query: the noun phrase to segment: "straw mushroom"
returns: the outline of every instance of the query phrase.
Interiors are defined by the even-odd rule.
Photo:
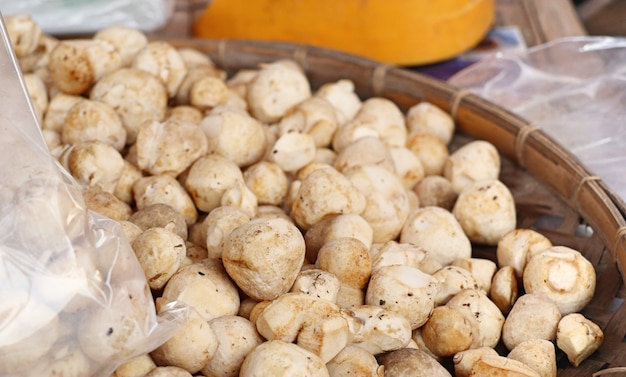
[[[519,361],[501,356],[483,355],[473,366],[469,377],[497,377],[501,376],[522,377],[541,377],[539,373],[523,363]]]
[[[30,368],[49,353],[60,336],[61,326],[58,316],[50,316],[50,320],[42,323],[37,323],[42,326],[37,329],[32,334],[24,335],[9,344],[3,344],[0,348],[0,373],[5,374],[12,374],[19,375],[19,373],[26,374]],[[51,310],[42,304],[35,304],[31,308],[41,309],[39,316],[43,313],[50,314],[45,312]],[[92,334],[97,337],[100,334]]]
[[[469,349],[472,344],[472,325],[460,311],[454,309],[444,305],[435,307],[430,317],[421,330],[423,340],[428,349],[436,355],[442,357],[447,357],[452,356],[459,352]]]
[[[177,49],[173,47],[170,43],[163,41],[151,41],[140,50],[135,56],[131,64],[133,68],[145,71],[152,74],[160,79],[166,87],[169,99],[174,97],[184,78],[188,70],[184,62]]]
[[[382,371],[376,359],[371,353],[360,347],[352,345],[348,345],[326,364],[330,377],[338,377],[352,375],[366,377],[382,377]]]
[[[56,87],[68,94],[84,94],[98,81],[106,75],[115,71],[122,67],[122,57],[113,45],[103,40],[87,39],[67,39],[59,42],[51,52],[48,67],[50,74],[50,78]]]
[[[198,209],[205,212],[209,212],[213,209],[221,205],[221,200],[226,190],[234,186],[236,182],[243,182],[243,174],[237,164],[230,160],[222,156],[215,154],[210,154],[201,157],[194,162],[190,168],[185,182],[185,186]]]
[[[261,344],[253,349],[245,358],[241,366],[239,377],[273,376],[296,377],[306,376],[311,377],[330,377],[324,361],[320,357],[309,351],[292,343],[279,340],[271,340]]]
[[[481,290],[486,293],[489,293],[494,275],[497,271],[497,267],[496,263],[488,259],[482,258],[459,258],[453,261],[451,265],[460,267],[470,272]]]
[[[23,74],[23,80],[32,105],[39,124],[43,123],[45,111],[47,110],[49,100],[47,90],[44,82],[39,76],[33,73]]]
[[[335,82],[326,83],[319,88],[315,94],[316,97],[321,97],[330,103],[335,109],[337,113],[337,118],[339,125],[343,125],[346,122],[354,117],[362,106],[362,101],[355,92],[355,87],[353,82],[347,79],[342,79]]]
[[[429,255],[431,254],[423,248],[414,244],[408,243],[399,243],[393,240],[382,244],[373,245],[370,249],[370,253],[372,256],[372,271],[384,266],[395,265],[403,265],[416,268],[427,274],[432,274],[441,269],[442,265]]]
[[[61,92],[58,92],[50,97],[46,111],[44,115],[44,119],[41,127],[45,130],[53,130],[59,132],[61,132],[64,125],[67,114],[72,107],[77,103],[85,99],[84,97],[77,95],[72,95]]]
[[[456,377],[468,377],[474,364],[481,358],[485,355],[500,356],[495,349],[491,347],[479,347],[477,348],[472,348],[459,352],[453,356],[454,371]]]
[[[303,293],[317,298],[324,299],[331,302],[336,303],[341,284],[339,278],[332,273],[324,270],[315,268],[301,271],[290,289],[290,292]]]
[[[571,364],[576,367],[598,349],[604,340],[604,334],[599,326],[579,313],[571,313],[566,315],[559,321],[556,336],[556,343],[559,349],[565,352]]]
[[[252,191],[248,188],[243,180],[235,182],[236,183],[226,190],[225,190],[220,200],[220,206],[231,206],[240,209],[250,217],[255,217],[258,205],[258,200]]]
[[[444,166],[449,157],[450,153],[447,145],[434,134],[423,132],[414,132],[409,135],[406,143],[406,147],[415,153],[421,162],[424,169],[425,176],[438,175],[443,175]]]
[[[384,377],[451,377],[451,374],[436,360],[420,349],[404,348],[382,355],[379,359],[380,364],[384,367]]]
[[[340,214],[342,215],[331,216],[324,218],[316,223],[306,231],[304,235],[306,243],[306,260],[313,263],[316,261],[319,250],[324,244],[334,239],[346,237],[354,238],[362,242],[368,249],[372,246],[373,240],[373,231],[365,219],[357,214]]]
[[[431,257],[444,266],[448,265],[458,258],[470,258],[472,250],[470,241],[463,231],[459,223],[452,213],[440,207],[424,207],[413,211],[408,217],[403,226],[400,236],[400,243],[412,243],[421,247],[428,251]]]
[[[512,194],[505,184],[498,180],[484,180],[470,183],[459,195],[452,211],[468,238],[473,242],[489,245],[496,245],[501,237],[516,228],[516,211],[514,199]]]
[[[282,218],[274,218],[270,219],[254,219],[234,229],[227,237],[222,252],[222,258],[225,269],[238,286],[250,297],[257,300],[272,300],[284,293],[288,292],[296,278],[304,262],[305,250],[304,238],[298,228],[292,223]]]
[[[290,132],[301,132],[311,135],[317,148],[324,147],[328,147],[331,143],[332,137],[338,126],[337,113],[335,109],[329,102],[318,96],[314,96],[306,99],[289,109],[281,119],[278,126],[280,136]]]
[[[424,178],[425,174],[421,161],[414,152],[405,147],[394,147],[389,149],[390,154],[392,159],[395,172],[401,179],[405,188],[410,190],[420,181]],[[412,191],[409,191],[410,194],[416,194]]]
[[[451,308],[460,311],[471,325],[472,331],[472,348],[483,347],[481,346],[495,347],[498,343],[501,337],[501,333],[505,318],[495,304],[480,289],[467,289],[460,292],[449,300],[446,305]]]
[[[301,69],[294,61],[288,60],[279,60],[274,62],[262,64],[258,72],[250,81],[247,88],[247,100],[251,114],[260,121],[266,123],[274,123],[284,116],[288,109],[311,96],[311,90],[309,82],[307,78]]]
[[[496,148],[493,144],[483,140],[476,140],[468,143],[451,153],[445,164],[443,172],[443,176],[449,180],[457,193],[461,193],[465,188],[474,182],[486,180],[495,180],[499,178],[501,164],[500,157]]]
[[[391,172],[396,172],[394,161],[389,148],[385,145],[383,141],[377,137],[373,136],[365,136],[356,140],[352,143],[348,145],[337,154],[333,162],[333,166],[338,170],[343,172],[356,165],[371,164],[380,166]]]
[[[120,200],[112,194],[103,190],[100,186],[91,186],[84,190],[83,191],[83,198],[88,209],[115,220],[126,220],[132,215],[132,209],[128,204]]]
[[[187,240],[188,236],[188,228],[184,216],[169,205],[162,203],[155,203],[142,208],[131,215],[128,220],[136,225],[143,230],[156,227],[166,228],[179,236],[184,240]]]
[[[287,194],[288,186],[288,178],[284,171],[275,163],[268,161],[259,161],[246,169],[243,173],[246,186],[255,194],[259,205],[280,205]]]
[[[407,128],[406,130],[404,115],[396,104],[388,99],[380,97],[372,97],[365,100],[362,104],[354,119],[363,121],[363,125],[374,130],[383,142],[390,147],[401,147],[405,146],[407,138]]]
[[[61,137],[64,144],[75,144],[82,141],[97,140],[109,144],[119,151],[122,151],[126,144],[127,133],[118,114],[108,105],[104,103],[85,99],[78,101],[66,113],[63,127],[61,131]]]
[[[184,369],[174,366],[161,366],[155,368],[145,375],[145,377],[192,377],[192,374]]]
[[[444,144],[449,144],[454,133],[455,127],[454,121],[451,115],[429,102],[423,101],[409,108],[406,114],[406,121],[409,134],[416,132],[425,132],[430,133],[438,137]]]
[[[143,32],[134,28],[121,25],[113,25],[102,28],[94,34],[93,39],[99,40],[103,40],[113,45],[120,55],[122,62],[122,66],[127,67],[131,64],[135,57],[148,43],[148,38]]]
[[[239,375],[241,366],[247,354],[264,341],[256,329],[253,323],[243,317],[230,315],[220,316],[209,321],[209,326],[219,340],[217,349],[210,361],[205,366],[201,371],[204,376],[214,376],[235,377]]]
[[[183,215],[188,226],[194,223],[197,219],[198,213],[192,199],[179,182],[173,176],[166,174],[160,174],[162,175],[148,176],[137,179],[133,185],[134,198],[138,210],[140,210],[153,204],[160,203],[167,204]]]
[[[331,215],[348,214],[361,214],[365,207],[365,197],[350,181],[347,177],[343,175],[335,169],[330,167],[326,167],[314,171],[305,178],[297,191],[297,195],[291,207],[291,215],[298,226],[305,230],[324,218]]]
[[[477,289],[479,288],[478,284],[471,273],[465,269],[457,266],[449,265],[442,268],[432,274],[432,275],[437,281],[437,292],[435,300],[435,305],[437,306],[445,304],[454,296],[464,289]]]
[[[407,318],[401,314],[377,305],[361,305],[353,307],[350,311],[353,317],[360,324],[353,332],[352,344],[358,347],[366,350],[373,355],[377,355],[402,348],[407,346],[412,339],[411,324]]]
[[[532,229],[518,228],[507,233],[498,241],[496,253],[498,265],[501,267],[506,266],[510,266],[514,269],[516,277],[521,279],[527,262],[535,255],[553,246],[550,240],[542,234]]]
[[[34,53],[40,43],[43,33],[38,23],[29,15],[21,15],[9,15],[4,17],[7,32],[11,41],[16,57],[20,58]]]
[[[336,356],[349,343],[350,333],[347,321],[342,315],[338,306],[326,300],[316,298],[306,294],[298,293],[286,293],[275,299],[264,308],[256,320],[256,328],[264,338],[270,340],[279,340],[287,342],[293,342],[327,362]]]
[[[419,269],[407,266],[397,265],[379,267],[379,268],[372,272],[371,278],[367,288],[365,302],[369,305],[377,305],[404,315],[410,322],[412,330],[422,326],[428,319],[434,307],[437,293],[437,281],[433,276],[423,273]]]
[[[554,302],[544,295],[530,292],[520,296],[508,314],[506,321],[502,328],[502,339],[506,347],[511,350],[524,341],[535,339],[543,339],[551,341],[555,340],[557,331],[557,326],[561,318],[561,314],[557,306]]]
[[[432,175],[422,178],[413,188],[413,190],[417,195],[420,201],[422,207],[433,206],[439,206],[451,212],[458,195],[454,190],[451,183],[444,177],[436,175]]]
[[[555,302],[562,315],[580,311],[592,300],[596,285],[596,273],[592,263],[576,250],[563,246],[553,246],[536,255],[529,260],[524,270],[523,279],[524,290],[528,293],[540,293],[545,295],[551,300]]]
[[[127,143],[131,144],[135,142],[136,136],[140,125],[145,121],[162,121],[166,113],[168,96],[165,86],[155,75],[139,69],[131,68],[121,68],[104,76],[95,84],[90,92],[90,99],[106,103],[118,113],[127,132]]]
[[[530,367],[534,370],[539,373],[541,377],[557,377],[557,365],[555,347],[551,341],[537,338],[535,339],[525,341],[517,345],[507,356],[507,358],[519,361]]]
[[[294,172],[302,168],[314,160],[316,151],[315,141],[311,135],[299,132],[290,132],[279,137],[274,144],[272,148],[269,160],[277,164],[286,172]]]
[[[221,206],[212,210],[202,222],[206,227],[206,231],[203,244],[206,245],[207,252],[207,256],[216,259],[221,259],[224,244],[230,233],[236,228],[250,221],[250,216],[242,210],[238,208],[230,206]]]
[[[177,176],[185,170],[196,160],[208,152],[208,142],[202,131],[195,124],[186,121],[169,119],[163,122],[153,121],[146,121],[138,129],[135,143],[137,155],[137,166],[151,175],[166,174]]]
[[[343,284],[362,289],[367,285],[372,271],[372,263],[370,254],[367,246],[357,239],[349,237],[345,237],[332,240],[326,243],[320,248],[317,259],[315,263],[316,267],[334,274]]]
[[[494,303],[501,310],[503,314],[508,314],[518,297],[519,288],[514,268],[511,266],[503,266],[494,275],[489,293],[489,296]]]
[[[213,359],[218,349],[218,344],[222,342],[223,338],[219,337],[207,323],[205,319],[194,310],[190,309],[188,318],[178,329],[174,334],[156,349],[151,352],[151,356],[157,365],[168,366],[175,366],[183,369],[193,374],[198,372],[207,365],[209,361]]]
[[[113,193],[117,198],[128,204],[133,204],[134,200],[134,196],[133,187],[136,181],[143,177],[143,174],[139,168],[135,165],[125,159],[124,162],[124,167],[121,175],[117,182],[117,184]]]
[[[225,315],[236,315],[240,305],[240,297],[237,287],[226,273],[222,265],[218,260],[206,259],[180,268],[169,280],[163,290],[161,297],[156,299],[157,310],[171,302],[178,302],[189,306],[196,310],[201,317],[206,321]]]
[[[186,254],[186,247],[184,239],[166,228],[148,228],[138,236],[131,245],[145,274],[151,289],[159,289],[163,287],[169,279],[179,268],[183,258]]]
[[[152,359],[149,354],[142,354],[144,355],[137,356],[128,361],[124,363],[116,369],[112,377],[131,377],[144,376],[157,367],[157,366]]]
[[[120,153],[115,148],[108,144],[95,140],[76,143],[65,152],[66,159],[64,164],[75,179],[85,187],[98,185],[105,191],[112,193],[115,189],[124,169],[124,161]]]

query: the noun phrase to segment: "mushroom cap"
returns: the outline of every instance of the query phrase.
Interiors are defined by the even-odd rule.
[[[501,164],[500,160],[500,156],[496,147],[492,144],[483,140],[476,140],[468,143],[451,153],[444,166],[443,176],[449,180],[457,193],[461,193],[466,187],[475,182],[485,180],[495,180],[499,178]]]

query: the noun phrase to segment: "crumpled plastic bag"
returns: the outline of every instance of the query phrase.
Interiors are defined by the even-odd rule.
[[[566,148],[593,173],[601,177],[613,192],[626,200],[626,175],[623,170],[626,165],[626,38],[604,37],[574,37],[561,39],[529,49],[524,53],[503,53],[474,64],[450,78],[449,83],[458,87],[464,88],[512,111],[537,126]]]
[[[110,376],[117,366],[135,356],[151,351],[171,336],[186,313],[183,307],[167,307],[158,315],[144,274],[118,223],[87,210],[79,187],[48,151],[22,81],[15,75],[18,70],[3,24],[0,45],[0,91],[3,99],[0,103],[0,188],[0,376]]]
[[[92,33],[112,25],[122,25],[147,32],[153,31],[165,25],[173,11],[175,0],[0,0],[0,8],[5,15],[29,14],[47,34],[58,35]]]

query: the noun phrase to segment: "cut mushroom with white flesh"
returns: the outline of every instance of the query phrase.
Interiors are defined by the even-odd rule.
[[[411,325],[406,317],[392,310],[389,310],[377,305],[360,305],[351,309],[352,316],[357,320],[360,326],[352,332],[352,344],[366,350],[373,355],[377,355],[406,347],[411,340],[412,334]]]
[[[468,289],[479,289],[478,283],[469,271],[461,267],[450,265],[451,266],[446,266],[433,273],[432,276],[437,280],[437,293],[435,301],[435,306],[444,305],[454,296],[463,290]]]
[[[477,348],[472,348],[459,352],[454,355],[452,360],[454,365],[454,371],[456,377],[468,377],[474,364],[484,355],[500,356],[494,348],[490,347],[479,347]]]
[[[316,298],[306,294],[298,293],[286,293],[273,300],[264,308],[256,319],[256,328],[265,339],[296,343],[300,347],[314,354],[326,362],[330,361],[349,343],[350,335],[350,329],[338,306],[326,300]]]
[[[590,302],[593,297],[596,286],[596,274],[593,264],[578,251],[564,246],[554,246],[534,256],[528,262],[524,271],[523,278],[524,290],[528,293],[537,293],[544,294],[556,304],[562,315],[580,311]]]
[[[556,341],[557,347],[567,354],[568,359],[573,366],[577,367],[600,347],[604,340],[604,334],[600,327],[580,313],[571,313],[564,316],[559,323],[557,328]]]
[[[335,108],[339,124],[342,125],[346,122],[354,117],[362,106],[362,102],[358,95],[355,92],[355,86],[353,82],[347,79],[342,79],[335,82],[327,83],[321,86],[314,95],[324,99],[330,103]]]

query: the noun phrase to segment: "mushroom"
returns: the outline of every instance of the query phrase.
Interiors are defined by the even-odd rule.
[[[113,194],[119,199],[124,202],[131,205],[134,201],[134,196],[133,187],[136,181],[143,177],[143,173],[141,171],[138,167],[127,160],[124,160],[124,167],[121,175],[117,182]]]
[[[74,144],[85,141],[96,140],[109,144],[119,151],[122,151],[126,144],[127,133],[118,114],[108,105],[104,103],[85,99],[78,101],[67,111],[61,133],[62,142],[66,144]]]
[[[304,179],[298,189],[297,194],[291,208],[291,215],[298,226],[305,230],[324,218],[329,216],[343,214],[361,214],[365,207],[365,200],[364,196],[350,181],[347,177],[343,175],[335,169],[330,167],[315,170]]]
[[[472,343],[471,348],[476,348],[484,346],[495,347],[498,343],[501,337],[501,333],[505,318],[495,304],[479,289],[465,289],[450,299],[445,305],[461,312],[470,324],[472,329]]]
[[[478,181],[493,180],[497,180],[499,176],[501,163],[499,154],[495,146],[487,141],[481,140],[476,140],[468,143],[451,153],[444,166],[443,176],[449,180],[456,192],[460,194],[463,190],[471,184]]]
[[[404,348],[383,355],[379,358],[379,362],[384,368],[384,377],[451,377],[451,374],[436,360],[420,349]]]
[[[208,114],[199,124],[200,129],[202,130],[208,139],[209,151],[218,155],[225,157],[241,167],[245,167],[260,161],[264,154],[266,149],[266,144],[265,133],[261,123],[244,112],[230,110],[226,110],[215,114]]]
[[[205,366],[201,371],[204,376],[214,376],[235,377],[239,376],[241,366],[247,354],[251,352],[254,348],[262,344],[264,340],[257,331],[255,325],[251,322],[243,317],[231,315],[225,315],[213,319],[209,321],[209,326],[219,340],[217,349],[210,361]]]
[[[580,311],[590,302],[594,295],[596,284],[596,273],[592,263],[576,250],[563,246],[553,246],[536,255],[529,260],[524,270],[523,279],[524,290],[528,293],[540,293],[546,295],[550,300],[554,301],[562,315]]]
[[[230,78],[226,79],[226,83],[229,88],[235,92],[242,98],[247,98],[248,86],[258,73],[258,69],[240,69],[235,72]]]
[[[166,113],[168,95],[164,84],[154,74],[135,68],[122,68],[103,76],[93,87],[90,92],[90,99],[103,102],[114,108],[120,117],[127,132],[127,143],[131,144],[135,142],[139,126],[145,121],[162,121]]]
[[[479,359],[485,355],[500,356],[495,349],[491,347],[479,347],[477,348],[472,348],[459,352],[453,356],[454,371],[456,377],[468,377],[470,374],[473,366]]]
[[[172,366],[162,366],[155,368],[143,377],[192,377],[192,374],[184,369],[178,367]]]
[[[177,176],[188,168],[196,160],[207,153],[209,149],[207,139],[202,131],[196,124],[181,120],[168,119],[163,122],[149,121],[142,123],[138,130],[135,142],[137,157],[137,166],[151,175],[168,174]]]
[[[283,135],[278,138],[273,145],[269,160],[277,164],[286,172],[294,172],[302,168],[314,160],[316,151],[315,141],[311,135],[299,132],[291,132]]]
[[[170,206],[183,215],[188,226],[194,223],[198,217],[198,213],[192,199],[179,182],[171,175],[161,174],[162,175],[148,176],[137,179],[132,187],[137,208],[140,210],[153,204],[159,203],[166,204]]]
[[[188,105],[178,105],[176,106],[168,108],[166,113],[165,120],[180,120],[193,123],[198,125],[204,117],[203,112],[196,108]]]
[[[366,350],[373,355],[377,355],[402,348],[407,346],[411,340],[412,335],[410,322],[404,315],[377,305],[360,305],[354,307],[350,310],[352,317],[357,320],[357,327],[352,330],[352,344]]]
[[[305,375],[309,377],[329,377],[328,371],[323,360],[318,356],[293,343],[277,340],[272,340],[263,343],[253,349],[245,358],[242,364],[239,377],[271,376],[298,377]]]
[[[332,165],[338,170],[344,172],[355,165],[371,164],[380,166],[391,172],[396,173],[394,161],[389,148],[385,145],[383,141],[377,137],[373,136],[365,136],[356,140],[337,153]]]
[[[103,40],[89,39],[64,39],[58,43],[50,53],[48,67],[50,74],[50,78],[56,87],[68,94],[84,94],[98,81],[106,75],[116,71],[122,67],[122,58],[113,45]]]
[[[522,362],[501,356],[483,355],[473,366],[469,377],[497,377],[501,376],[520,377],[541,377],[537,372]]]
[[[403,146],[401,147],[394,147],[389,149],[390,154],[392,159],[395,172],[401,179],[405,188],[410,190],[420,181],[424,178],[425,174],[421,161],[413,151]],[[413,190],[408,192],[414,194]]]
[[[72,107],[79,102],[84,100],[84,97],[77,95],[72,95],[61,92],[59,92],[50,97],[46,112],[45,111],[42,127],[45,130],[53,130],[59,132],[61,132],[64,125],[67,114]]]
[[[425,176],[438,175],[442,175],[446,161],[448,160],[450,153],[446,144],[436,136],[430,133],[420,132],[414,132],[409,135],[406,143],[406,147],[415,153],[421,162],[424,169]]]
[[[163,41],[150,41],[140,50],[136,54],[131,64],[132,68],[142,70],[152,74],[160,79],[166,87],[169,99],[175,96],[188,70],[184,62],[177,49],[167,42]]]
[[[326,362],[335,357],[349,342],[350,332],[347,320],[342,315],[338,306],[326,300],[316,298],[306,294],[298,293],[286,293],[271,301],[262,311],[256,319],[256,328],[265,339],[296,343],[300,347],[314,354]]]
[[[113,45],[120,55],[123,67],[127,67],[130,66],[135,57],[148,43],[148,38],[143,32],[134,28],[121,25],[110,25],[99,30],[93,35],[93,39],[105,41]]]
[[[515,229],[517,219],[514,199],[512,194],[505,184],[498,180],[485,180],[474,182],[467,186],[459,195],[452,211],[467,236],[472,242],[489,245],[497,245],[498,241],[507,233]]]
[[[234,185],[227,189],[223,194],[220,201],[220,206],[231,206],[240,209],[250,217],[254,217],[256,214],[258,203],[257,199],[253,192],[247,187],[243,181],[237,181]]]
[[[498,241],[496,253],[498,265],[501,267],[505,266],[509,266],[513,267],[516,277],[521,279],[527,262],[535,255],[553,246],[550,240],[545,236],[535,230],[523,228],[518,228],[507,233]]]
[[[357,214],[340,214],[342,215],[330,216],[325,218],[317,222],[304,233],[306,244],[306,259],[310,262],[315,262],[320,248],[326,243],[334,239],[345,237],[351,237],[359,240],[369,249],[373,242],[373,232],[367,221]]]
[[[539,338],[551,341],[555,340],[557,331],[557,326],[561,318],[561,314],[556,304],[547,297],[542,294],[529,292],[519,297],[510,311],[502,328],[502,339],[506,347],[510,350],[514,349],[517,345],[525,341]]]
[[[473,342],[472,331],[472,326],[463,313],[450,307],[444,306],[435,307],[429,319],[422,327],[421,333],[425,344],[429,350],[439,357],[447,357],[452,356],[471,347]]]
[[[399,108],[395,103],[388,99],[380,97],[370,97],[363,102],[354,118],[362,120],[364,125],[374,130],[383,142],[390,147],[401,147],[405,146],[407,138],[407,131],[404,116]]]
[[[226,273],[223,266],[218,260],[206,259],[180,268],[169,280],[163,290],[161,297],[156,299],[157,310],[170,303],[177,302],[192,307],[206,321],[225,315],[236,315],[240,305],[240,297],[237,287]]]
[[[202,222],[206,228],[205,236],[202,243],[206,246],[207,252],[207,256],[214,259],[221,259],[224,244],[230,233],[238,227],[250,221],[250,216],[245,212],[238,208],[230,206],[221,206],[212,210]]]
[[[544,339],[537,338],[525,341],[519,344],[506,356],[507,358],[519,361],[530,367],[537,372],[538,372],[541,377],[557,377],[557,365],[555,347],[552,342]]]
[[[290,289],[290,292],[307,294],[317,298],[324,299],[333,303],[337,303],[337,297],[340,290],[341,282],[337,276],[330,272],[320,269],[312,269],[302,270],[297,277]]]
[[[126,220],[132,215],[132,209],[128,204],[120,200],[109,192],[105,191],[99,186],[91,186],[82,191],[86,207],[91,210],[114,220]]]
[[[277,206],[281,204],[287,194],[288,186],[288,178],[284,171],[275,163],[268,161],[259,161],[246,169],[243,173],[244,181],[246,185],[256,196],[259,205],[272,205]]]
[[[435,306],[443,305],[449,301],[450,299],[461,291],[467,289],[477,289],[479,288],[478,284],[471,273],[465,269],[457,266],[449,265],[442,268],[432,274],[432,276],[437,280],[437,292],[435,300]]]
[[[432,175],[422,178],[413,188],[413,190],[417,195],[420,201],[422,207],[433,206],[439,206],[451,212],[458,195],[454,190],[451,183],[444,177],[436,175]]]
[[[511,266],[504,266],[497,270],[497,271],[494,275],[489,293],[489,296],[494,303],[501,310],[504,315],[508,314],[518,297],[519,288],[514,268]]]
[[[292,132],[299,132],[311,135],[314,141],[316,148],[324,147],[328,147],[331,143],[333,135],[338,126],[337,113],[334,107],[327,101],[320,97],[308,97],[288,110],[278,123],[279,135],[283,135]]]
[[[489,293],[494,275],[497,269],[496,263],[488,259],[482,258],[459,258],[453,261],[451,265],[460,267],[470,272],[476,281],[479,289],[486,293]]]
[[[117,367],[112,377],[137,377],[144,376],[157,367],[157,366],[152,359],[149,354],[143,354],[133,358],[128,361]]]
[[[151,352],[151,356],[157,365],[166,366],[174,366],[185,370],[192,374],[199,372],[202,369],[214,358],[218,349],[218,344],[224,340],[214,332],[213,328],[207,325],[207,321],[192,308],[190,307],[188,317],[178,328],[176,332],[157,348]]]
[[[562,317],[557,326],[556,341],[557,347],[564,352],[565,352],[570,362],[574,367],[578,367],[581,363],[598,349],[604,340],[604,334],[598,325],[594,323],[583,315],[579,313],[571,313]]]
[[[49,100],[47,90],[44,82],[39,76],[33,73],[23,74],[23,79],[29,98],[38,121],[40,125],[43,124],[45,111],[47,110]]]
[[[408,243],[399,243],[393,240],[382,244],[375,244],[370,249],[370,253],[372,257],[372,269],[374,270],[384,266],[395,265],[403,265],[416,268],[427,274],[432,274],[441,269],[442,265],[429,255],[431,254],[423,248],[414,244]]]
[[[376,359],[371,353],[360,347],[353,345],[348,345],[342,350],[331,360],[326,364],[330,377],[352,376],[373,377],[382,377],[383,370],[379,365]]]
[[[270,219],[254,219],[234,229],[227,237],[222,252],[222,258],[225,269],[243,292],[248,296],[258,301],[275,299],[282,294],[287,292],[293,284],[304,262],[305,250],[304,238],[296,226],[292,223],[282,218],[274,218]]]
[[[372,263],[368,247],[356,238],[347,237],[343,237],[326,242],[320,249],[315,263],[316,267],[334,274],[343,284],[362,289],[367,285],[372,271]]]
[[[26,331],[22,334],[14,333],[11,340],[4,338],[12,332],[15,332],[18,327],[19,323],[15,323],[9,327],[9,331],[3,331],[3,343],[0,347],[0,373],[11,375],[27,374],[29,369],[50,352],[55,343],[61,336],[61,325],[58,316],[49,314],[50,309],[43,304],[37,303],[29,306],[32,309],[39,309],[37,321],[38,328]],[[45,320],[45,315],[49,315],[49,320]],[[8,308],[4,305],[3,309],[7,312]],[[95,333],[91,335],[95,337],[100,334]]]
[[[185,186],[197,208],[202,211],[209,212],[213,209],[221,205],[221,201],[222,197],[226,191],[237,183],[243,181],[243,175],[239,167],[232,161],[216,154],[210,154],[201,157],[194,162],[190,168],[185,182]]]
[[[451,115],[444,111],[440,108],[429,102],[424,101],[410,107],[406,114],[406,123],[409,134],[417,132],[423,132],[430,133],[438,137],[444,144],[449,144],[454,133],[455,127],[454,121]]]
[[[353,118],[362,106],[362,101],[355,92],[355,87],[353,82],[347,79],[341,79],[335,82],[325,83],[316,91],[315,96],[322,98],[329,102],[335,109],[337,113],[337,119],[340,125],[342,125]]]
[[[229,94],[229,90],[224,81],[220,78],[209,75],[205,75],[200,77],[191,84],[188,95],[189,97],[189,103],[193,106],[203,111],[209,110],[225,104],[228,100]]]
[[[373,240],[376,244],[395,239],[400,233],[409,213],[409,201],[402,181],[393,173],[379,166],[368,164],[355,166],[345,171],[345,175],[350,181],[362,194],[366,201],[365,209],[360,215],[369,223],[373,230]]]
[[[29,55],[35,52],[40,43],[43,33],[39,25],[30,15],[22,14],[18,14],[14,15],[8,15],[4,18],[6,29],[10,39],[12,47],[15,53],[16,57],[21,58]]]
[[[459,258],[467,258],[471,257],[471,244],[456,218],[448,211],[440,207],[431,206],[417,209],[410,213],[402,228],[400,235],[400,243],[411,243],[421,247],[428,251],[430,256],[443,266],[449,265],[455,260]]]
[[[437,280],[430,275],[423,273],[419,269],[407,266],[397,265],[378,267],[372,274],[366,292],[365,303],[369,305],[377,305],[404,315],[410,322],[412,330],[422,326],[428,319],[434,307],[437,293]]]
[[[156,227],[166,228],[176,234],[184,240],[187,240],[188,236],[188,228],[184,216],[169,205],[162,203],[155,203],[142,208],[131,215],[128,220],[136,225],[141,229],[144,230]]]
[[[311,90],[309,82],[307,78],[301,69],[294,61],[288,60],[278,60],[271,63],[265,63],[261,65],[259,70],[250,81],[247,87],[246,98],[249,106],[250,112],[255,118],[264,123],[274,123],[284,116],[288,109],[311,96]]]
[[[75,144],[69,148],[61,158],[63,164],[77,181],[85,187],[98,185],[105,191],[112,193],[115,189],[124,169],[124,161],[121,155],[115,148],[108,144],[98,141],[86,141]]]
[[[144,230],[141,234],[136,237],[131,245],[144,272],[150,288],[154,290],[161,289],[169,279],[179,268],[183,258],[186,254],[186,246],[184,240],[179,236],[170,230],[156,227]]]

